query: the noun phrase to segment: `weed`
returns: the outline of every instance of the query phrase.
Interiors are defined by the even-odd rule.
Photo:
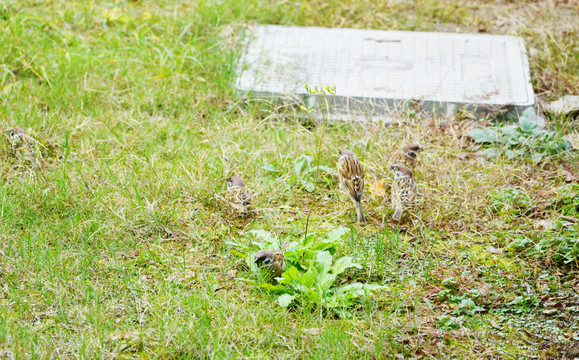
[[[491,205],[491,209],[501,215],[509,214],[514,215],[524,215],[535,208],[535,206],[529,195],[523,190],[512,188],[505,188],[492,192],[489,196],[492,200]]]
[[[539,162],[545,157],[559,154],[572,149],[569,143],[564,139],[557,137],[554,132],[539,128],[530,118],[530,114],[533,109],[528,109],[522,115],[519,121],[519,125],[496,126],[495,128],[478,128],[470,130],[469,135],[476,143],[481,144],[485,147],[482,153],[490,157],[506,156],[509,160],[520,157],[530,159],[534,162]]]

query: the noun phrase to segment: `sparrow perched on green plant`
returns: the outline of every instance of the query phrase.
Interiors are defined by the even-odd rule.
[[[416,165],[418,153],[424,149],[417,144],[411,144],[404,147],[395,153],[390,160],[390,164],[401,164],[406,166],[413,169]]]
[[[225,197],[231,207],[237,211],[243,214],[247,214],[252,211],[253,211],[251,202],[252,204],[253,195],[251,191],[247,188],[245,183],[241,177],[236,176],[232,176],[226,180],[228,181],[226,195]]]
[[[29,133],[20,127],[17,126],[9,130],[9,137],[13,150],[18,158],[22,161],[23,159],[37,166],[40,166],[39,159],[41,154],[38,148],[38,141],[28,134]]]
[[[339,159],[337,165],[340,184],[341,188],[346,192],[353,202],[356,209],[357,217],[357,221],[361,223],[365,222],[364,214],[361,205],[361,199],[363,194],[364,184],[364,172],[362,164],[357,158],[352,151],[346,150],[341,150],[339,153]]]
[[[285,258],[283,253],[289,244],[287,242],[283,242],[281,250],[276,250],[272,251],[268,250],[260,250],[254,254],[255,259],[254,263],[256,264],[258,268],[268,271],[270,276],[274,279],[280,277],[285,270],[286,265]]]
[[[418,199],[418,192],[416,183],[413,177],[413,171],[405,165],[395,164],[391,166],[395,177],[391,189],[391,194],[392,204],[395,209],[395,212],[392,218],[396,221],[400,220],[404,209],[414,206]]]

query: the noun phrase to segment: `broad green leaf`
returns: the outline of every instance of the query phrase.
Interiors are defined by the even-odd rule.
[[[537,116],[534,109],[532,108],[527,108],[521,115],[519,119],[519,125],[522,131],[530,131],[536,128],[537,126]]]
[[[299,262],[301,266],[306,266],[310,265],[306,261],[316,258],[315,257],[316,252],[308,249],[306,248],[300,248],[292,251],[286,251],[285,253],[286,259],[291,259],[295,261],[295,262]]]
[[[518,135],[518,126],[514,125],[508,125],[510,126],[505,126],[501,128],[500,129],[501,133],[507,136],[514,136]]]
[[[323,265],[325,270],[326,266],[328,270],[331,266],[333,260],[333,256],[327,251],[320,251],[316,256],[316,262]]]
[[[505,154],[508,159],[512,159],[517,157],[517,153],[515,151],[507,149],[505,152]]]
[[[270,172],[278,172],[278,171],[273,165],[269,164],[266,164],[262,166],[262,170],[263,169]]]
[[[288,307],[296,297],[298,295],[282,294],[277,299],[279,305],[283,307]]]
[[[329,249],[334,248],[336,244],[334,242],[326,241],[321,241],[319,242],[314,244],[311,248],[313,250],[325,250]]]
[[[301,177],[302,171],[305,169],[309,169],[313,160],[313,158],[307,155],[303,155],[295,162],[294,167],[294,171],[297,177]]]
[[[350,231],[350,229],[345,227],[340,227],[331,231],[327,234],[327,241],[335,243],[337,243],[341,242],[342,237]]]
[[[309,233],[307,237],[303,240],[305,241],[303,243],[305,247],[314,241],[316,236],[315,233]]]
[[[318,283],[317,282],[321,272],[320,272],[314,267],[310,267],[304,274],[297,278],[296,279],[296,283],[303,286],[307,288],[312,288],[314,284]]]
[[[511,145],[516,145],[519,143],[518,140],[520,134],[518,131],[518,127],[516,126],[507,126],[500,128],[500,130],[502,134],[501,139],[503,140],[500,142]]]
[[[278,283],[287,285],[294,290],[302,292],[308,291],[311,288],[314,281],[312,281],[312,276],[300,273],[296,267],[292,267],[284,273]]]
[[[475,142],[480,143],[492,143],[497,142],[498,135],[496,131],[491,129],[485,128],[478,128],[476,129],[472,129],[468,134]]]
[[[315,186],[312,182],[308,181],[302,181],[302,184],[305,190],[310,193],[314,191],[315,190]]]
[[[327,291],[332,286],[334,282],[336,277],[335,275],[328,272],[325,272],[318,275],[318,283],[320,287],[323,291]]]
[[[531,154],[531,160],[536,163],[540,161],[544,156],[544,154],[535,152]]]
[[[343,257],[337,260],[332,268],[332,272],[334,275],[338,275],[345,271],[346,269],[351,267],[362,268],[362,266],[358,264],[353,262],[351,257]]]
[[[499,157],[502,153],[502,151],[498,148],[494,147],[490,147],[482,151],[483,154],[487,156],[492,158]]]
[[[526,117],[521,117],[519,121],[519,125],[521,130],[524,131],[529,132],[536,128],[538,126],[537,125],[533,120]]]
[[[297,177],[300,179],[303,166],[306,164],[306,160],[303,158],[301,158],[297,160],[294,165],[294,172]]]

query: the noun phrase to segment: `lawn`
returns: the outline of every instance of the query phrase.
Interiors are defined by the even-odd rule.
[[[238,98],[233,87],[243,28],[253,23],[359,28],[504,34],[523,37],[529,51],[534,90],[542,102],[579,92],[579,7],[572,1],[499,1],[449,0],[385,1],[363,0],[338,2],[242,0],[202,1],[63,1],[1,0],[0,7],[0,180],[0,358],[332,358],[555,359],[579,350],[579,213],[579,164],[577,151],[552,150],[551,145],[579,130],[577,116],[547,115],[549,134],[539,143],[521,142],[508,149],[500,143],[501,156],[489,156],[489,145],[475,142],[468,134],[474,129],[502,122],[499,115],[476,120],[467,110],[450,117],[427,114],[411,107],[398,115],[396,124],[324,122],[305,119],[275,102]],[[350,258],[359,267],[348,267],[335,278],[333,285],[374,284],[377,288],[340,306],[327,306],[313,295],[299,295],[287,308],[279,305],[279,296],[290,288],[268,285],[247,264],[257,244],[285,240],[317,257]],[[414,173],[422,196],[420,206],[405,214],[401,223],[394,223],[388,197],[391,178],[389,159],[394,151],[413,141],[425,147]],[[334,172],[340,148],[353,150],[366,168],[366,186],[362,203],[369,223],[355,225],[352,204],[340,190]],[[223,200],[228,176],[241,174],[254,194],[257,215],[236,217]],[[37,169],[19,160],[11,149],[7,129],[19,125],[39,140],[43,164]],[[295,253],[288,265],[300,263]],[[304,240],[307,218],[310,237]]]

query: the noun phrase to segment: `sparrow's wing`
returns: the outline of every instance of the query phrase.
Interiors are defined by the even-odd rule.
[[[420,195],[419,191],[418,190],[416,182],[412,178],[412,191],[414,195],[414,202],[417,202]]]
[[[232,189],[228,189],[226,192],[226,200],[231,203],[238,203],[240,202],[239,197],[239,188],[234,188]]]
[[[245,187],[241,188],[240,187],[239,198],[240,202],[244,205],[248,205],[251,203],[253,195],[250,190]]]
[[[413,178],[403,178],[405,179],[400,179],[401,181],[400,193],[401,201],[404,206],[410,206],[414,204],[416,199],[417,188],[416,183]]]
[[[393,217],[394,221],[398,221],[401,219],[403,211],[403,201],[404,203],[403,197],[404,191],[403,186],[404,188],[403,179],[396,179],[393,183],[391,189],[392,206],[395,210]]]
[[[364,183],[364,173],[362,165],[360,161],[353,157],[346,157],[340,162],[339,172],[344,181],[344,184],[348,190],[350,194],[356,201],[360,201],[361,197],[363,193]]]
[[[400,191],[399,182],[400,181],[396,180],[392,183],[391,188],[391,198],[393,205],[400,202]]]

